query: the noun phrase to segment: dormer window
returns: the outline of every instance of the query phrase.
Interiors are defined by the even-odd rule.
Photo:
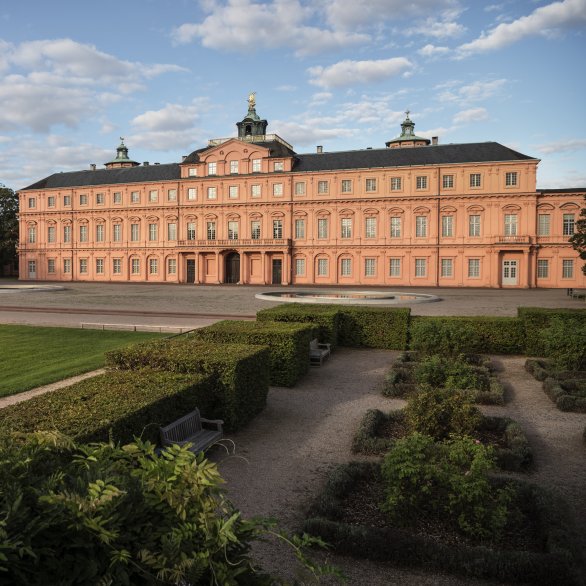
[[[217,163],[215,162],[209,162],[208,165],[208,175],[216,175],[217,173]]]
[[[284,162],[280,161],[276,161],[275,163],[274,161],[274,171],[276,172],[280,171],[284,171]]]
[[[255,173],[261,172],[261,159],[253,159],[252,162],[252,172]]]
[[[197,169],[195,168],[189,168],[188,171],[188,176],[191,177],[197,176]]]
[[[230,173],[233,174],[238,174],[239,172],[239,162],[237,161],[230,161]]]

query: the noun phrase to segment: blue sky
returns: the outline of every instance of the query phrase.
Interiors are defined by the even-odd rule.
[[[279,134],[299,152],[313,152],[318,144],[328,151],[384,147],[384,142],[398,135],[407,108],[420,136],[439,135],[440,143],[496,141],[540,159],[538,188],[586,187],[586,0],[477,2],[456,0],[104,0],[98,3],[68,0],[1,2],[0,7],[0,182],[17,189],[54,172],[82,169],[111,160],[122,135],[133,158],[140,162],[176,162],[211,138],[231,136],[246,113],[248,92],[257,92],[257,113],[269,121],[268,131]]]

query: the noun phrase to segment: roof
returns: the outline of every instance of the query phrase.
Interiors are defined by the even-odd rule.
[[[545,194],[552,193],[550,194],[561,193],[586,193],[586,186],[581,188],[570,188],[562,189],[564,188],[546,189],[537,189],[540,193]]]
[[[278,158],[295,156],[295,152],[287,147],[281,142],[275,140],[273,141],[244,141],[248,144],[260,146],[269,150],[269,157]],[[200,161],[199,155],[203,152],[215,147],[218,145],[210,147],[210,146],[198,149],[189,154],[183,161],[183,164],[190,164],[199,163]],[[233,140],[239,140],[235,136]]]

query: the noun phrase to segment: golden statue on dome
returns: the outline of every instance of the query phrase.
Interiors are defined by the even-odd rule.
[[[255,96],[256,96],[256,92],[251,92],[248,97],[248,101],[249,109],[254,109],[256,105],[256,101]]]

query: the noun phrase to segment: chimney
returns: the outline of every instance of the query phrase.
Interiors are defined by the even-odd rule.
[[[185,159],[187,158],[187,155],[183,155],[182,158],[182,162],[186,160]]]
[[[90,170],[95,171],[96,169],[96,164],[90,164]]]
[[[432,139],[432,145],[438,145],[439,137],[437,136],[433,136]]]
[[[155,162],[154,165],[160,165],[160,163],[159,162]]]
[[[317,148],[317,153],[319,154],[323,153],[323,147],[322,145],[318,145]]]
[[[146,162],[143,162],[143,166],[149,166],[149,162],[148,161],[144,161]]]

